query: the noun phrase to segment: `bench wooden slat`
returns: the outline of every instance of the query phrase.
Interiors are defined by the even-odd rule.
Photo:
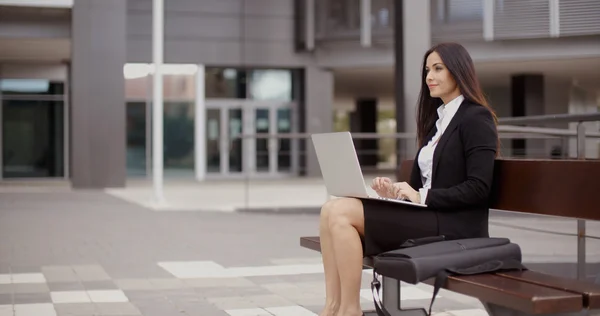
[[[585,308],[596,309],[600,308],[600,286],[591,283],[583,282],[573,279],[568,279],[556,276],[541,273],[533,271],[516,271],[512,272],[496,273],[499,275],[508,278],[520,281],[552,288],[582,295],[583,297],[583,305]]]
[[[570,312],[580,312],[584,307],[583,293],[587,288],[577,286],[577,281],[573,280],[571,285],[568,281],[558,277],[550,278],[564,281],[564,289],[556,285],[550,286],[542,283],[538,284],[534,283],[532,277],[527,281],[519,279],[517,274],[507,273],[508,276],[497,274],[487,274],[467,276],[450,276],[445,288],[452,291],[478,298],[483,301],[509,307],[529,313],[536,314]],[[302,247],[317,251],[321,250],[319,237],[312,236],[310,237],[301,237],[300,242]],[[372,267],[372,258],[365,258],[364,266]],[[434,280],[430,279],[423,283],[432,284]],[[539,274],[540,278],[547,275]],[[577,289],[581,292],[572,289]]]
[[[570,312],[579,312],[582,308],[582,296],[577,294],[567,292],[499,276],[491,274],[483,275],[461,276],[450,276],[445,287],[448,290],[478,298],[483,301],[509,307],[529,313],[534,314]]]
[[[301,237],[300,240],[300,244],[302,247],[321,252],[320,241],[320,237],[315,237],[311,236],[309,237]]]

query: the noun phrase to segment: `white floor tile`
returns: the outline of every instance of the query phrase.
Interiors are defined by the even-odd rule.
[[[373,296],[372,291],[371,289],[361,289],[360,294],[361,297],[365,299],[370,301],[373,300]],[[381,291],[379,291],[380,293],[381,295]]]
[[[447,311],[451,314],[457,316],[488,316],[489,314],[483,309],[469,309],[465,310],[457,310]]]
[[[122,290],[95,290],[87,292],[92,302],[97,303],[108,303],[125,302],[129,301],[127,297]]]
[[[273,315],[263,309],[259,308],[254,308],[252,309],[244,309],[226,310],[225,312],[231,316],[271,316]]]
[[[227,277],[231,277],[230,273],[223,267],[212,261],[191,261],[187,262],[159,262],[158,265],[176,277],[181,279],[190,278],[204,278]]]
[[[11,275],[9,274],[0,274],[0,284],[11,284]]]
[[[11,275],[12,283],[18,284],[23,283],[46,283],[46,279],[42,273],[24,273],[22,274],[13,274]]]
[[[11,305],[0,305],[0,316],[12,316],[14,315],[13,310],[13,306]]]
[[[433,294],[434,293],[425,291],[414,286],[402,286],[401,289],[401,299],[404,300],[410,300],[431,299]],[[438,293],[437,298],[441,297]]]
[[[15,316],[58,316],[52,304],[48,303],[42,304],[20,304],[14,305]]]
[[[212,261],[192,261],[190,262],[159,262],[158,265],[176,277],[181,279],[198,278],[229,278],[242,277],[265,276],[293,275],[308,274],[323,273],[323,268],[322,264],[281,265],[263,266],[245,267],[225,268]]]
[[[270,266],[248,267],[231,268],[227,269],[228,272],[239,277],[267,276],[292,275],[323,273],[323,264],[305,264],[303,265],[292,265]]]
[[[288,306],[284,307],[278,307],[266,308],[264,309],[276,316],[317,316],[317,314],[316,314],[311,311],[300,306]]]
[[[61,291],[59,292],[50,292],[51,298],[53,303],[57,304],[66,303],[87,303],[92,302],[86,291]]]
[[[420,289],[413,285],[403,285],[401,288],[401,296],[402,300],[417,300],[426,299],[430,300],[432,297],[432,292],[430,292]],[[373,298],[371,289],[362,289],[360,295],[363,299],[372,300]],[[442,296],[438,294],[437,298],[442,297]],[[380,292],[380,299],[381,297],[381,290]]]

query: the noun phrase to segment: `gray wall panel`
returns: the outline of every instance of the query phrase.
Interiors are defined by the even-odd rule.
[[[168,15],[165,19],[165,34],[166,38],[174,37],[178,38],[182,37],[189,38],[194,38],[222,40],[239,39],[241,31],[241,22],[239,18],[234,16],[217,16],[199,15],[191,16],[185,15]]]
[[[241,0],[172,0],[168,1],[165,1],[165,11],[191,13],[199,12],[221,14],[239,14],[241,11]],[[128,11],[152,11],[152,1],[144,0],[127,0],[128,4]]]
[[[195,41],[175,40],[166,42],[165,57],[165,62],[170,63],[197,63],[199,59],[208,64],[232,64],[236,65],[240,63],[241,48],[239,42],[213,41]]]
[[[281,41],[287,43],[285,44],[293,43],[294,39],[294,20],[286,17],[271,17],[267,18],[257,17],[246,17],[244,21],[244,37],[247,40],[258,40]]]
[[[239,42],[235,41],[212,41],[190,40],[167,40],[165,43],[165,63],[197,63],[201,59],[203,63],[212,64],[226,64],[237,65],[241,63],[241,46]],[[130,38],[128,41],[128,58],[127,62],[133,63],[152,62],[152,42],[151,38]]]
[[[244,64],[259,66],[270,66],[275,67],[279,66],[296,67],[301,67],[306,65],[310,65],[312,61],[310,57],[305,55],[294,55],[293,48],[284,42],[263,42],[251,41],[244,43],[244,48],[243,50],[245,53],[243,57]]]
[[[176,38],[201,39],[213,38],[211,39],[239,39],[241,31],[240,20],[239,18],[232,16],[189,15],[179,15],[170,13],[165,16],[165,39]],[[152,16],[150,13],[137,12],[128,14],[128,36],[133,37],[143,37],[152,38]]]
[[[174,63],[178,62],[197,63],[209,65],[293,67],[303,67],[314,63],[309,55],[296,53],[294,49],[294,21],[293,0],[197,0],[179,0],[168,2],[165,8],[165,62]],[[151,62],[152,0],[128,0],[128,35],[127,62]]]
[[[244,12],[248,15],[258,15],[281,16],[294,17],[294,4],[293,0],[244,0]]]
[[[33,38],[37,39],[48,38],[70,38],[71,34],[71,24],[70,11],[65,9],[50,9],[32,10],[20,7],[0,6],[0,38],[30,39]]]
[[[126,4],[121,0],[104,0],[100,2],[93,0],[75,0],[72,13],[73,27],[72,43],[73,49],[71,73],[72,101],[72,183],[75,188],[94,188],[121,187],[125,185],[125,122],[123,66],[126,60]]]

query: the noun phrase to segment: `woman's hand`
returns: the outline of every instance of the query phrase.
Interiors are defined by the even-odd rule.
[[[380,197],[391,198],[396,198],[396,195],[394,193],[394,187],[392,182],[391,179],[384,177],[376,177],[372,182],[371,187]]]
[[[415,203],[420,203],[420,196],[419,192],[415,190],[406,182],[402,182],[398,183],[394,183],[393,186],[393,192],[395,196],[395,198],[402,199],[407,199]]]

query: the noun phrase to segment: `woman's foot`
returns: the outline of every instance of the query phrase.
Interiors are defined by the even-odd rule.
[[[337,316],[338,314],[337,315],[338,308],[335,306],[330,305],[326,305],[323,310],[319,315],[320,316]]]
[[[363,311],[359,309],[357,310],[348,310],[344,311],[340,310],[337,315],[342,316],[364,316]]]

